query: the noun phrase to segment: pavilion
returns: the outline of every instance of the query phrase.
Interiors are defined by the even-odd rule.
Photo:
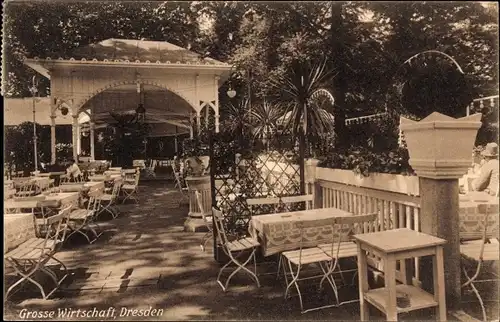
[[[231,69],[231,65],[201,55],[167,42],[123,39],[108,39],[97,43],[81,47],[74,51],[71,57],[51,58],[27,58],[24,63],[42,75],[50,79],[51,161],[56,162],[56,137],[55,133],[56,119],[64,116],[61,112],[63,106],[68,108],[71,116],[73,151],[73,157],[77,157],[80,151],[80,136],[82,125],[87,123],[90,133],[90,158],[95,160],[95,129],[117,121],[111,116],[135,113],[140,109],[144,114],[144,120],[152,126],[152,136],[165,136],[192,133],[192,118],[196,116],[196,124],[200,126],[200,119],[204,112],[207,116],[210,108],[214,111],[216,133],[219,128],[219,111],[218,88],[228,79]]]

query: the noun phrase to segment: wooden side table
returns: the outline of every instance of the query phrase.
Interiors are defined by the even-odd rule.
[[[354,236],[358,246],[358,266],[360,301],[361,321],[369,320],[368,302],[387,315],[387,321],[397,321],[398,314],[431,307],[437,307],[437,321],[446,321],[445,285],[443,261],[443,245],[447,241],[439,238],[405,228],[358,235]],[[430,294],[419,288],[411,285],[411,277],[403,284],[396,284],[396,260],[407,260],[423,256],[433,256],[434,295]],[[383,260],[385,275],[385,287],[370,290],[368,285],[367,252],[377,255]],[[397,294],[404,295],[406,304],[399,307],[397,303]]]

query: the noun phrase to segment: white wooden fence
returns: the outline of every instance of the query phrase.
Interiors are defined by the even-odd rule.
[[[420,231],[419,219],[420,209],[420,203],[418,177],[386,174],[373,174],[365,178],[357,175],[351,170],[330,169],[311,166],[306,167],[307,192],[314,195],[315,207],[320,208],[333,207],[345,210],[355,214],[378,213],[378,222],[375,229],[379,231],[400,228],[408,228],[413,230]],[[415,261],[413,281],[417,284],[420,279],[418,257]],[[405,269],[404,263],[400,262],[398,279],[403,280]],[[372,264],[383,271],[382,263],[372,255]]]

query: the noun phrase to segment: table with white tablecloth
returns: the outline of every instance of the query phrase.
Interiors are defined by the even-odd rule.
[[[300,248],[301,234],[299,229],[295,227],[294,223],[303,221],[314,222],[313,226],[306,228],[304,234],[308,237],[304,242],[303,247],[313,247],[322,244],[332,242],[332,229],[331,223],[333,218],[353,216],[350,212],[335,208],[309,209],[308,210],[264,215],[253,216],[250,225],[250,231],[253,237],[258,238],[264,257],[285,251]]]
[[[4,214],[4,253],[18,246],[24,242],[32,238],[36,237],[35,233],[34,216],[32,213],[18,213],[14,214]]]
[[[487,236],[499,238],[499,202],[498,197],[491,196],[483,192],[470,192],[464,195],[460,195],[459,202],[460,237],[466,239],[481,239],[484,229],[484,223],[485,215],[488,215],[488,219]]]
[[[89,179],[91,181],[95,181],[93,182],[100,181],[114,181],[118,180],[122,178],[121,174],[113,174],[109,175],[100,175],[90,176]]]
[[[45,201],[60,201],[62,207],[72,205],[76,208],[78,206],[80,195],[78,192],[62,192],[60,193],[52,193],[48,195],[40,195],[39,198],[27,198],[11,199],[4,202],[4,209],[8,209],[10,213],[11,212],[18,211],[21,209],[33,209],[39,207],[40,202]]]
[[[105,184],[104,186],[104,181],[91,181],[89,182],[73,182],[65,183],[63,184],[58,187],[59,188],[61,192],[78,192],[85,191],[104,190]]]

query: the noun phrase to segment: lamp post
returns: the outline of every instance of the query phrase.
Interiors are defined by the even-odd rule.
[[[32,81],[32,85],[29,89],[32,95],[33,101],[33,105],[32,109],[33,115],[33,131],[34,153],[34,166],[35,172],[38,171],[37,141],[36,124],[36,111],[35,106],[36,100],[36,96],[38,92],[38,82],[35,75],[34,77],[33,75]]]

